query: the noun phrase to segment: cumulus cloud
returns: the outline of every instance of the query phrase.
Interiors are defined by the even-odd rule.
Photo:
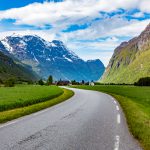
[[[70,1],[68,0],[63,2],[57,3],[50,2],[38,3],[34,3],[21,8],[15,8],[0,12],[0,19],[16,19],[16,20],[15,24],[19,25],[21,24],[32,25],[40,27],[45,25],[46,24],[50,24],[54,27],[66,26],[71,23],[77,23],[75,22],[81,23],[84,21],[88,21],[88,19],[91,19],[97,17],[95,16],[100,16],[98,8],[97,8],[94,6],[98,3],[95,1],[90,1],[88,0],[88,2],[84,0],[78,1]],[[91,9],[92,4],[94,7],[94,9]],[[80,19],[84,18],[84,20],[83,21]]]
[[[97,0],[65,0],[65,1],[57,3],[52,2],[36,3],[31,4],[24,7],[19,8],[15,8],[3,11],[0,11],[0,19],[14,19],[16,20],[15,24],[21,25],[20,24],[32,25],[40,27],[45,25],[46,24],[50,24],[54,27],[58,27],[62,26],[65,27],[72,23],[72,24],[77,22],[78,20],[78,23],[82,23],[86,21],[89,21],[96,17],[101,17],[100,13],[99,12],[101,11],[106,12],[110,12],[115,11],[120,8],[123,9],[130,9],[135,8],[139,9],[144,12],[150,12],[150,1],[148,0]]]
[[[138,20],[133,20],[129,21],[118,15],[114,17],[110,18],[100,13],[101,11],[105,12],[109,12],[116,11],[119,9],[127,9],[127,10],[135,8],[141,10],[142,12],[135,13],[133,16],[136,18],[140,17],[143,15],[143,12],[148,12],[150,11],[150,1],[148,0],[91,0],[65,0],[62,2],[56,3],[52,2],[36,3],[31,4],[24,7],[18,8],[9,9],[9,10],[0,11],[0,20],[5,19],[15,19],[15,25],[32,25],[38,27],[43,27],[46,25],[52,26],[52,30],[49,31],[56,34],[61,34],[66,40],[69,38],[73,38],[75,37],[79,39],[92,39],[111,35],[112,36],[116,36],[115,34],[125,35],[130,34],[136,35],[136,32],[140,32],[145,26],[149,20],[148,20],[143,23],[139,22],[144,26],[139,27],[139,25],[134,25]],[[63,34],[61,31],[66,29],[72,24],[78,24],[78,25],[87,23],[87,22],[91,24],[87,29],[83,30],[76,31],[71,33],[67,33]],[[130,26],[136,26],[136,28],[130,29]],[[96,18],[98,18],[101,20],[93,21]],[[140,31],[135,29],[140,28]],[[132,32],[129,31],[132,30]]]
[[[120,28],[113,29],[112,31],[106,34],[107,35],[112,36],[116,35],[114,36],[118,36],[122,37],[120,36],[125,36],[129,37],[138,36],[145,28],[150,22],[150,19],[146,19],[148,20],[141,21],[137,21],[134,23],[120,27]]]
[[[141,31],[143,31],[146,26],[147,26],[150,21],[150,19],[145,20],[141,21],[135,20],[128,21],[127,19],[119,18],[114,17],[114,18],[105,19],[101,21],[97,21],[91,24],[92,25],[88,28],[83,30],[80,30],[68,33],[60,33],[62,38],[63,37],[66,41],[67,39],[70,40],[93,40],[101,38],[110,37],[116,36],[121,37],[123,36],[131,38],[132,37],[139,35]]]

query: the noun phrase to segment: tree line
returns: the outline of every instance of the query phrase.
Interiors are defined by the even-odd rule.
[[[53,83],[53,79],[52,75],[50,75],[47,80],[46,82],[41,79],[38,81],[38,84],[41,85],[52,85]]]
[[[53,78],[51,74],[46,81],[41,79],[39,81],[25,80],[17,80],[14,78],[9,78],[6,80],[4,80],[0,79],[0,85],[2,85],[6,87],[14,87],[16,83],[17,84],[34,84],[45,85],[49,85],[53,84]]]
[[[24,83],[28,84],[32,84],[47,85],[52,85],[53,83],[53,76],[51,75],[46,79],[48,80],[39,79],[41,80],[34,82],[36,81],[16,81],[15,79],[11,78],[4,81],[0,79],[0,85],[2,84],[6,87],[12,87],[16,84],[24,84]],[[95,85],[128,85],[143,86],[150,86],[150,77],[143,77],[145,78],[140,78],[138,81],[133,84],[128,84],[122,83],[118,84],[112,83],[104,83],[94,82]],[[89,82],[85,82],[83,79],[81,82],[75,81],[77,80],[74,80],[66,82],[66,84],[71,83],[69,84],[76,85],[89,85]],[[57,83],[61,85],[61,84],[65,84],[62,82],[64,81],[60,79]],[[93,82],[92,80],[91,82]]]

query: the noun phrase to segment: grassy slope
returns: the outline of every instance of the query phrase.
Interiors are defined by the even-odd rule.
[[[106,83],[133,83],[137,81],[138,81],[139,78],[144,77],[150,76],[150,50],[146,50],[148,51],[145,51],[140,54],[140,52],[139,52],[135,55],[134,56],[134,52],[131,57],[135,56],[135,58],[133,62],[129,64],[129,66],[122,65],[117,69],[114,67],[115,65],[113,67],[109,73],[109,74],[106,75],[101,82]],[[120,55],[123,55],[117,57],[120,58],[123,56],[126,57],[126,55],[127,51],[123,51]],[[118,60],[116,60],[115,64]]]
[[[44,101],[49,100],[58,96],[62,94],[63,92],[64,91],[60,88],[55,86],[40,86],[30,85],[32,86],[27,85],[26,86],[22,86],[10,87],[0,87],[0,111],[8,110],[21,107],[26,106],[40,102]]]
[[[14,119],[27,115],[29,115],[30,114],[38,111],[52,106],[64,101],[68,99],[74,95],[74,94],[71,90],[63,89],[63,94],[57,97],[47,101],[31,105],[26,107],[18,108],[6,111],[0,112],[0,123],[3,123],[11,120]]]
[[[9,57],[5,55],[0,51],[0,79],[5,80],[9,78],[13,78],[17,80],[37,80],[38,78],[38,76],[33,72],[29,69],[28,70],[27,66],[24,66],[20,64],[18,64]]]
[[[126,116],[129,128],[132,133],[136,139],[138,139],[142,146],[145,150],[149,150],[150,146],[150,87],[143,87],[123,86],[106,86],[102,85],[100,86],[93,86],[95,87],[87,86],[75,86],[75,87],[84,89],[100,91],[110,94],[116,98],[118,100],[124,111]]]

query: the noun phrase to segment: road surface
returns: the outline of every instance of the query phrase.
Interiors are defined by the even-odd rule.
[[[118,104],[115,99],[110,96],[106,94],[94,91],[90,91],[77,89],[71,89],[76,93],[73,97],[66,101],[52,107],[25,117],[0,125],[0,150],[141,150],[137,143],[130,134],[128,130],[125,118]]]

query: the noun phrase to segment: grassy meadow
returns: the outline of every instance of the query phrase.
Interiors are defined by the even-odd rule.
[[[144,149],[145,150],[149,150],[150,146],[150,87],[143,87],[127,86],[107,85],[90,86],[86,86],[83,85],[79,86],[73,86],[73,87],[82,89],[93,90],[104,92],[109,94],[113,96],[117,99],[124,111],[127,119],[128,126],[130,130],[133,135],[141,144],[141,145]]]
[[[63,94],[63,89],[60,88],[56,86],[47,86],[29,85],[20,85],[13,87],[0,87],[0,112],[16,108],[18,108],[31,105],[37,103],[41,102],[46,101],[59,96],[62,94]]]
[[[60,96],[50,99],[46,101],[42,102],[27,106],[19,108],[17,108],[1,112],[0,113],[0,123],[3,123],[11,120],[14,119],[27,115],[29,115],[30,114],[41,110],[52,106],[62,102],[68,99],[74,95],[73,91],[65,89],[61,89],[63,90],[63,92]]]

